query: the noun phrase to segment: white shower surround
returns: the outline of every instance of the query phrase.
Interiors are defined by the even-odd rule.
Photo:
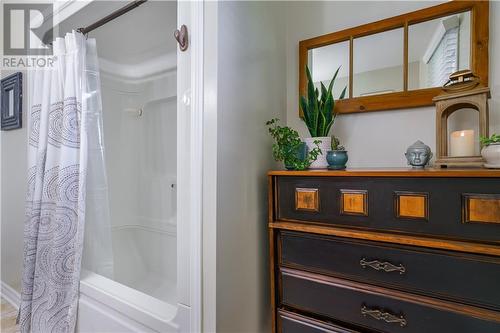
[[[172,71],[160,76],[146,81],[142,79],[135,83],[122,82],[121,78],[105,73],[102,79],[103,103],[105,111],[103,130],[109,189],[113,259],[108,270],[101,273],[118,282],[170,303],[176,304],[175,286],[176,282],[176,150],[176,72]]]
[[[123,81],[123,70],[119,76],[101,69],[104,116],[104,141],[108,172],[113,252],[113,273],[106,276],[86,271],[82,279],[82,308],[79,315],[79,331],[85,332],[104,329],[101,321],[96,327],[94,321],[85,320],[87,312],[90,317],[96,316],[95,310],[119,319],[119,314],[95,306],[86,296],[95,297],[101,303],[109,304],[127,314],[117,322],[105,328],[106,332],[111,331],[123,332],[127,325],[131,331],[146,332],[176,330],[179,325],[173,321],[177,312],[177,275],[176,188],[176,71],[170,68],[138,77],[132,76]],[[133,317],[133,324],[127,323]],[[129,112],[136,109],[142,112]]]

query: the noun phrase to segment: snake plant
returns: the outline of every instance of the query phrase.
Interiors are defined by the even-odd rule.
[[[336,114],[334,110],[335,102],[332,91],[334,83],[340,69],[340,67],[337,69],[327,89],[325,85],[321,82],[321,96],[319,93],[318,88],[315,88],[309,68],[306,65],[307,83],[307,96],[300,96],[300,104],[303,114],[303,119],[306,124],[311,135],[311,137],[327,137],[330,130],[335,120]],[[340,94],[339,99],[343,99],[345,95],[347,87],[347,85]]]

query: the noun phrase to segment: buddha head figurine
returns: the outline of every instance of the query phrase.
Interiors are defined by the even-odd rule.
[[[405,155],[409,165],[415,168],[424,168],[428,163],[432,157],[432,153],[430,147],[424,144],[422,141],[419,140],[407,148]]]

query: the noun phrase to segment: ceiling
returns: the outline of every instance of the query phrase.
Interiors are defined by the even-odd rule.
[[[99,57],[109,62],[120,65],[136,65],[171,53],[175,54],[177,45],[173,35],[177,25],[177,2],[164,0],[150,0],[144,4],[92,31],[88,36],[96,38]],[[80,27],[84,27],[126,5],[130,1],[94,1],[60,24],[59,29],[60,37],[67,32]]]

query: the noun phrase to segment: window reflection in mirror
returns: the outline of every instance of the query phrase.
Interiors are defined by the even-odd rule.
[[[408,26],[408,89],[411,90],[435,87],[441,87],[448,79],[450,74],[458,70],[466,69],[470,69],[470,55],[471,51],[470,46],[471,41],[470,22],[470,12],[464,12]]]
[[[308,53],[308,65],[311,71],[311,75],[315,86],[319,89],[321,81],[327,88],[336,70],[340,67],[333,89],[333,94],[334,98],[338,98],[344,88],[349,86],[348,78],[349,72],[349,41],[345,41],[309,50]],[[349,97],[349,88],[347,88],[345,97]]]
[[[367,96],[388,93],[403,91],[404,87],[404,68],[403,64],[404,52],[404,30],[401,28],[353,39],[353,97]]]

